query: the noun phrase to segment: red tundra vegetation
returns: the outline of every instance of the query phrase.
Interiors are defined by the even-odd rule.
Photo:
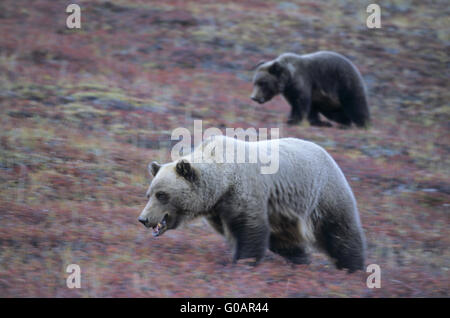
[[[26,5],[12,0],[2,0],[0,8],[0,297],[199,297],[424,297],[449,296],[449,209],[450,203],[449,160],[450,156],[448,70],[447,1],[396,2],[382,5],[382,29],[368,30],[365,24],[366,8],[356,2],[341,1],[219,1],[81,1],[82,29],[70,30],[65,27],[65,2],[38,0]],[[312,264],[294,267],[270,252],[260,266],[253,268],[244,262],[232,267],[230,251],[223,240],[202,219],[156,239],[136,221],[146,201],[145,192],[150,180],[146,168],[150,160],[169,161],[171,131],[178,127],[192,128],[194,119],[202,119],[204,127],[280,127],[281,137],[297,137],[313,141],[325,147],[341,166],[355,193],[368,243],[367,264],[379,264],[382,272],[380,289],[368,289],[366,283],[367,273],[361,272],[350,275],[338,270],[321,254],[313,254]],[[309,53],[318,50],[333,50],[346,55],[358,66],[367,84],[373,123],[369,130],[309,127],[307,123],[296,126],[284,125],[290,107],[280,96],[263,106],[250,101],[252,66],[262,59],[271,59],[283,52]],[[66,266],[73,263],[81,265],[81,289],[66,288]]]

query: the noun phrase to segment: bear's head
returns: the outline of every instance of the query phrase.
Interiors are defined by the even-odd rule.
[[[149,173],[154,177],[146,194],[148,202],[138,218],[139,222],[148,228],[153,228],[153,236],[160,236],[167,230],[177,228],[181,223],[194,219],[201,211],[201,200],[197,185],[200,171],[193,166],[190,162],[185,159],[179,161],[161,165],[156,162],[151,162],[148,167]]]
[[[257,67],[253,80],[254,89],[250,97],[253,100],[261,104],[266,102],[270,100],[275,96],[284,91],[287,81],[288,77],[288,72],[286,68],[280,62],[275,60],[276,61],[264,62],[260,62]]]

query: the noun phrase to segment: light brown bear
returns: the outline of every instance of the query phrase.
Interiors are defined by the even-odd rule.
[[[368,127],[370,120],[370,116],[367,102],[366,89],[362,76],[356,67],[350,60],[338,53],[327,51],[320,51],[312,54],[299,55],[291,53],[282,54],[274,60],[258,64],[253,80],[254,87],[251,99],[261,104],[268,101],[278,94],[282,94],[291,106],[291,113],[287,123],[292,124],[298,123],[306,116],[310,124],[316,126],[332,126],[329,122],[320,120],[319,113],[323,114],[328,119],[338,123],[344,128],[354,124],[359,127]]]
[[[199,217],[205,217],[212,227],[227,238],[233,250],[233,261],[246,258],[255,258],[256,263],[260,262],[268,248],[296,264],[309,263],[308,251],[310,247],[316,247],[326,252],[335,262],[338,268],[347,268],[350,272],[363,268],[365,256],[365,241],[355,199],[351,189],[338,165],[324,149],[312,142],[291,138],[251,142],[240,141],[233,138],[218,136],[207,141],[195,149],[193,153],[173,162],[161,165],[155,162],[149,164],[150,174],[154,177],[146,194],[149,201],[137,219],[148,228],[153,228],[153,236],[159,236],[168,230],[177,228],[181,224]],[[254,163],[238,163],[218,159],[224,152],[219,157],[217,149],[222,149],[226,145],[226,152],[244,149],[247,153],[254,152],[267,155],[277,149],[279,162],[276,173],[262,175],[261,168],[263,164],[259,157]]]

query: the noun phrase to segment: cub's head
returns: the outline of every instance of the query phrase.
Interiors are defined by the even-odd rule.
[[[181,223],[192,219],[197,216],[201,209],[198,203],[201,202],[197,189],[197,185],[200,172],[189,162],[185,158],[178,161],[162,165],[155,162],[151,162],[148,167],[149,173],[154,177],[146,194],[148,202],[138,218],[139,222],[148,228],[152,228],[154,236],[160,236],[167,230],[177,228]]]
[[[253,78],[253,82],[254,88],[250,98],[255,101],[261,104],[267,102],[280,93],[282,93],[286,84],[287,78],[288,73],[286,68],[279,62],[275,60],[276,61],[264,62],[260,62],[257,66],[257,68]]]

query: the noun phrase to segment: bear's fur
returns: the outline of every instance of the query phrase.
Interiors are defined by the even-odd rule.
[[[330,120],[338,123],[343,127],[349,127],[352,123],[359,127],[368,127],[370,120],[370,116],[367,103],[366,90],[361,74],[352,62],[338,53],[326,51],[320,51],[312,54],[300,55],[286,53],[271,61],[258,64],[253,80],[254,88],[251,99],[259,103],[264,103],[281,93],[291,106],[291,113],[287,123],[292,124],[299,123],[306,115],[310,124],[316,126],[332,126],[329,122],[320,121],[319,112]]]
[[[159,236],[167,230],[198,217],[205,217],[214,229],[225,236],[233,248],[233,261],[246,258],[254,258],[258,264],[268,248],[294,263],[300,264],[309,262],[308,249],[313,246],[325,251],[335,262],[337,267],[355,271],[363,268],[365,256],[365,241],[354,196],[351,189],[338,165],[324,149],[314,143],[294,138],[290,138],[253,142],[247,142],[220,136],[205,142],[194,150],[192,154],[173,162],[161,165],[153,161],[149,166],[150,173],[154,176],[147,192],[149,201],[139,217],[139,221],[149,228],[153,228],[154,235]],[[270,151],[270,147],[277,143],[279,151],[279,168],[276,174],[260,174],[261,160],[254,163],[222,163],[214,157],[216,150],[205,151],[205,149],[217,149],[226,143],[234,145],[226,151],[235,151],[234,146],[242,146],[247,152],[251,150]],[[209,152],[209,160],[197,160]]]

